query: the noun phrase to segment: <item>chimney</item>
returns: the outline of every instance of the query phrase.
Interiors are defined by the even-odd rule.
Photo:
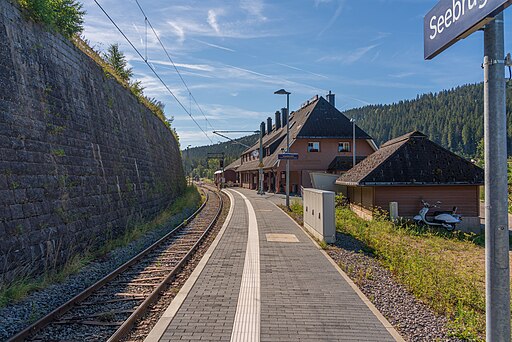
[[[335,94],[332,94],[330,90],[329,92],[326,96],[328,102],[334,107],[335,107]]]
[[[268,134],[271,134],[272,130],[272,119],[273,118],[269,117],[267,119],[267,130]]]
[[[287,124],[288,117],[287,108],[283,108],[281,109],[282,117],[282,125],[284,128]]]
[[[261,122],[260,127],[260,135],[263,136],[266,134],[265,123],[266,122]]]
[[[275,114],[275,129],[277,130],[281,128],[281,115],[279,111],[276,111]]]

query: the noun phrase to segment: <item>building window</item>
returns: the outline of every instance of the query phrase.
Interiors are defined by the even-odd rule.
[[[350,152],[350,143],[348,142],[339,142],[338,145],[338,152]]]
[[[308,145],[308,152],[319,152],[320,150],[320,143],[318,142],[309,142]]]

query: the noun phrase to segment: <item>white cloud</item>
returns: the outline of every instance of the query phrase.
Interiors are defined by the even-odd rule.
[[[217,14],[214,9],[210,9],[208,12],[208,17],[207,21],[208,23],[214,30],[217,34],[220,34],[220,29],[217,20]]]
[[[329,3],[333,1],[331,0],[314,0],[315,6],[315,7],[319,7],[322,4]]]
[[[263,14],[264,9],[264,5],[263,1],[259,0],[241,0],[240,5],[241,9],[245,10],[253,19],[256,19],[260,21],[265,21],[268,19]]]
[[[341,14],[344,8],[345,2],[347,0],[338,0],[338,6],[335,12],[329,21],[324,27],[318,34],[319,37],[323,35],[323,33],[330,29],[334,24],[337,20]]]
[[[343,64],[352,64],[358,61],[362,58],[369,52],[379,46],[381,44],[376,44],[368,46],[359,48],[350,52],[344,54],[333,56],[325,56],[319,59],[318,62],[325,61],[335,61],[340,62]]]
[[[194,39],[194,41],[198,42],[205,45],[219,49],[232,52],[236,52],[236,51],[230,48],[229,48],[215,44],[209,43],[198,39]]]
[[[178,24],[172,21],[168,21],[168,23],[174,31],[175,35],[178,37],[178,41],[181,43],[183,43],[185,39],[185,32],[183,26],[181,26]]]

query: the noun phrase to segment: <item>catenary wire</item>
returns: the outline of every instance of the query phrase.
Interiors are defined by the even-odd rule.
[[[198,123],[192,115],[181,102],[177,97],[170,89],[160,76],[147,60],[141,53],[134,45],[131,41],[106,11],[99,3],[97,0],[94,1],[100,9],[107,17],[121,34],[150,69],[176,101],[182,108],[190,117],[196,125],[213,145],[213,141]]]
[[[149,25],[154,34],[162,48],[167,56],[188,92],[190,97],[192,98],[199,110],[201,112],[205,119],[212,129],[214,129],[213,125],[210,122],[197,101],[196,100],[185,81],[181,74],[179,70],[176,66],[173,60],[165,47],[159,36],[147,16],[145,12],[141,6],[138,0],[135,0],[135,1],[144,17],[146,21]]]

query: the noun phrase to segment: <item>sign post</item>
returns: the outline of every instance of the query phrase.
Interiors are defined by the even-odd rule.
[[[504,27],[503,12],[496,16],[495,20],[489,23],[484,32],[484,102],[485,176],[485,228],[486,252],[486,341],[510,341],[510,295],[509,250],[508,205],[506,122],[504,64]]]
[[[484,29],[484,131],[485,153],[485,242],[486,276],[486,341],[510,341],[510,288],[508,206],[507,162],[505,88],[504,18],[503,10],[511,4],[512,0],[442,0],[424,17],[424,59],[432,59],[459,40],[482,28]]]

